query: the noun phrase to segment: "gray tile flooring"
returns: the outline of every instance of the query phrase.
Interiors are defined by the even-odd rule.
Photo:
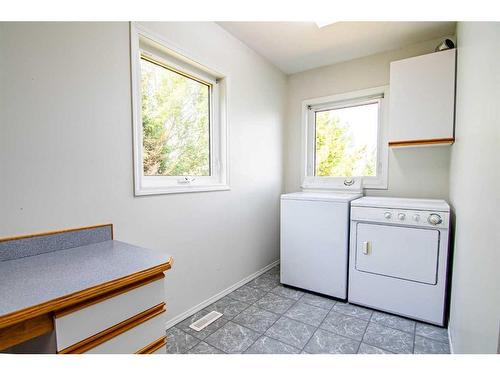
[[[167,353],[176,354],[219,354],[228,353],[273,354],[323,353],[330,354],[392,354],[396,353],[435,354],[449,353],[448,335],[445,329],[343,302],[281,285],[279,281],[279,268],[275,267],[204,309],[167,330]],[[222,312],[223,316],[200,332],[188,328],[190,324],[212,310]]]

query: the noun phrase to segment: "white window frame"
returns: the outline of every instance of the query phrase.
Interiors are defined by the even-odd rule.
[[[381,86],[372,88],[306,100],[302,101],[302,130],[301,169],[300,173],[303,189],[312,190],[320,189],[329,190],[349,189],[356,186],[369,189],[387,189],[388,183],[388,120],[389,86]],[[315,163],[314,159],[315,145],[315,113],[320,110],[340,108],[370,103],[379,102],[379,117],[377,135],[377,165],[376,176],[354,176],[350,178],[341,177],[315,176]]]
[[[179,48],[155,33],[136,23],[130,23],[131,64],[132,110],[134,154],[134,192],[136,196],[161,194],[229,190],[227,104],[227,77],[201,63],[199,58],[191,57]],[[145,176],[143,172],[143,152],[141,101],[141,77],[140,62],[141,56],[145,56],[159,64],[192,77],[210,86],[210,176]]]

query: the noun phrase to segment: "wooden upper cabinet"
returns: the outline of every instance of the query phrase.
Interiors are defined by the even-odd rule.
[[[442,51],[392,62],[390,66],[390,112],[389,145],[393,147],[441,144],[451,144],[454,140],[455,75],[455,63],[456,49]]]

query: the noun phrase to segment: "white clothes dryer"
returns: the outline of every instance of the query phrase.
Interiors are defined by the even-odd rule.
[[[445,305],[447,278],[450,209],[448,204],[442,200],[366,197],[351,201],[351,217],[348,300],[353,303],[393,313],[442,326],[445,324]]]

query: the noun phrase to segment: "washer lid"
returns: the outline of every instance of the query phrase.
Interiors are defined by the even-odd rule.
[[[281,195],[281,200],[297,200],[320,201],[328,201],[345,202],[349,202],[362,196],[362,194],[358,193],[327,192],[296,192],[294,193],[285,194]]]
[[[351,206],[358,207],[371,207],[382,208],[405,209],[425,210],[430,211],[449,212],[450,208],[447,202],[443,200],[433,199],[396,198],[388,197],[363,197],[352,202],[351,201]]]

